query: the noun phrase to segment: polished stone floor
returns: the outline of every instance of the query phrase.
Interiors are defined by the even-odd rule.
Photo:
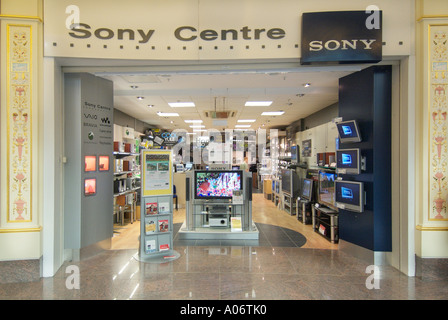
[[[66,300],[79,299],[97,300],[128,299],[147,300],[334,300],[415,300],[436,300],[448,298],[448,281],[423,281],[416,277],[408,277],[391,267],[379,267],[379,277],[374,282],[371,273],[366,273],[367,263],[336,250],[313,249],[296,247],[256,246],[209,246],[178,246],[174,248],[180,255],[178,259],[163,263],[144,263],[136,260],[136,250],[110,250],[80,262],[66,262],[53,278],[43,278],[38,282],[0,284],[0,299]],[[75,283],[73,270],[79,270],[79,288],[72,288]]]

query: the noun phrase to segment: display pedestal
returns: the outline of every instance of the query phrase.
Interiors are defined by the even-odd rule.
[[[176,260],[180,257],[180,255],[177,251],[173,250],[172,249],[170,253],[166,253],[162,255],[155,255],[149,256],[147,255],[143,256],[139,254],[141,253],[136,253],[133,257],[135,260],[146,263],[164,263]]]
[[[238,231],[234,232],[227,228],[222,228],[198,227],[193,230],[188,230],[186,226],[186,222],[184,222],[178,232],[179,239],[184,240],[259,240],[259,231],[254,222],[252,225],[252,230],[246,231]]]

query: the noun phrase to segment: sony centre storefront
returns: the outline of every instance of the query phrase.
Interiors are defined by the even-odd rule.
[[[411,276],[415,275],[415,180],[409,173],[415,171],[415,144],[413,131],[415,118],[415,12],[408,0],[390,1],[376,1],[373,7],[370,1],[348,0],[342,2],[293,0],[271,1],[208,1],[190,0],[154,1],[132,0],[124,2],[100,0],[96,1],[43,0],[24,11],[9,4],[10,13],[2,12],[2,114],[1,229],[0,260],[13,261],[20,267],[21,261],[31,261],[42,276],[53,276],[67,257],[67,231],[64,222],[65,177],[64,170],[68,145],[65,140],[64,105],[65,74],[100,73],[225,72],[284,72],[302,70],[317,72],[321,70],[349,70],[354,72],[377,66],[382,73],[386,68],[390,81],[390,154],[389,197],[388,216],[372,220],[370,244],[367,249],[374,256]],[[19,108],[20,122],[8,117],[12,110],[5,108],[19,95],[27,111],[26,122],[23,116],[25,110]],[[366,248],[355,232],[347,236],[347,246]],[[421,224],[442,227],[446,220],[431,222],[431,215],[425,214]],[[104,112],[110,111],[112,102],[104,101]],[[337,26],[344,21],[352,22],[343,30]],[[15,148],[18,144],[23,151],[18,159]],[[103,241],[93,238],[87,246]],[[27,90],[24,95],[16,89],[22,86]],[[23,168],[23,175],[17,176],[18,168]],[[25,49],[21,58],[16,52]],[[352,16],[354,10],[358,13],[357,17]],[[339,14],[328,16],[332,11]]]

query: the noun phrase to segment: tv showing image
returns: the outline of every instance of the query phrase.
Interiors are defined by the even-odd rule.
[[[349,121],[345,121],[337,123],[336,124],[340,140],[341,143],[352,142],[359,142],[361,141],[361,137],[358,128],[357,122],[355,120],[351,120]]]
[[[109,171],[109,156],[99,156],[99,171]]]
[[[341,149],[336,151],[337,172],[343,174],[359,174],[361,165],[360,160],[360,149]]]
[[[300,162],[300,156],[299,147],[297,146],[291,146],[291,163],[296,164]]]
[[[313,181],[312,179],[304,179],[303,181],[302,194],[302,198],[303,198],[310,201],[312,199]]]
[[[364,212],[364,190],[362,182],[348,181],[336,181],[335,186],[335,199],[337,207],[347,210],[358,212]]]
[[[90,179],[85,179],[84,183],[85,181],[84,193],[86,196],[95,195],[96,193],[96,178],[88,178]]]
[[[198,199],[228,199],[232,198],[234,190],[242,190],[243,184],[242,185],[243,171],[195,171],[195,189],[196,187],[195,198]]]
[[[322,169],[319,173],[318,201],[321,204],[326,206],[330,208],[336,209],[335,198],[335,183],[337,176],[335,172],[326,171]]]
[[[85,172],[91,172],[96,171],[96,156],[85,156]]]

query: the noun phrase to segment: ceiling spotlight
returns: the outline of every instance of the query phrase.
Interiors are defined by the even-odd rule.
[[[137,89],[139,87],[135,85],[133,85],[129,86],[133,89]]]
[[[146,106],[149,108],[153,108],[155,106],[151,104],[150,104]]]
[[[138,100],[142,100],[145,98],[142,96],[138,96],[137,98]]]
[[[301,93],[299,94],[298,94],[295,96],[302,97],[306,94]]]
[[[303,85],[305,88],[311,86],[311,84],[309,83],[306,83]]]

